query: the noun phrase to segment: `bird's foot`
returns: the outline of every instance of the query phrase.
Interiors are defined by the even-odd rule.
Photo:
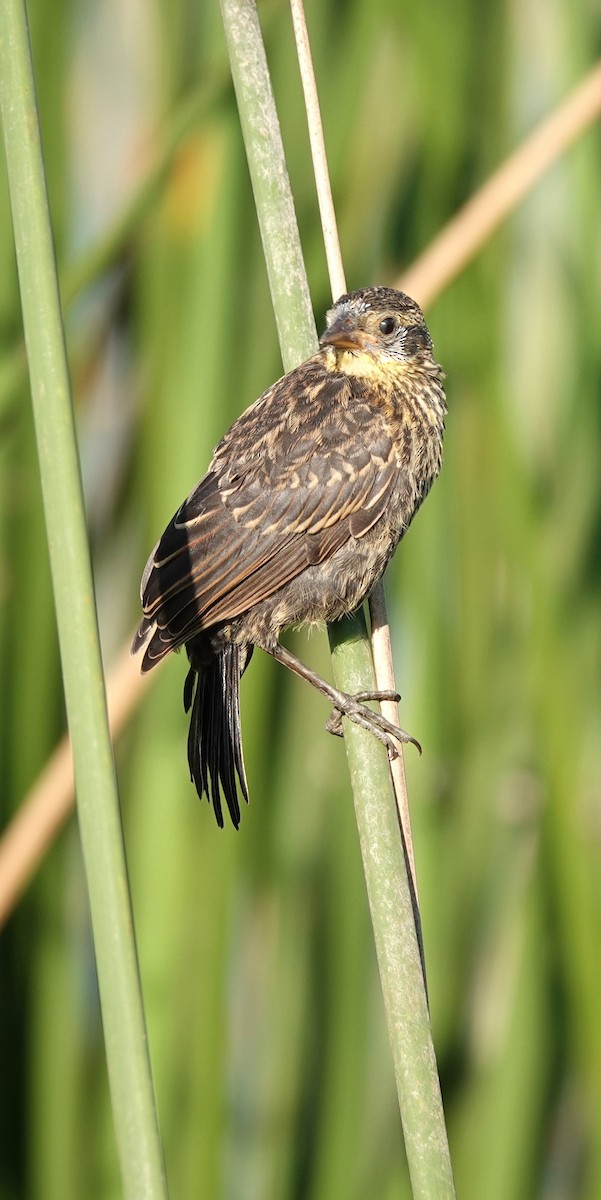
[[[334,710],[326,726],[327,730],[337,736],[342,736],[342,719],[345,715],[351,721],[375,735],[387,748],[391,758],[398,756],[399,743],[413,743],[421,754],[421,747],[415,738],[386,719],[379,713],[367,707],[365,701],[373,700],[398,702],[400,698],[397,692],[389,690],[359,692],[355,695],[340,691],[314,673],[279,643],[263,646],[271,655],[314,686],[332,703]]]
[[[385,745],[391,758],[398,757],[398,745],[411,743],[422,753],[421,745],[413,736],[387,720],[380,714],[367,707],[364,701],[374,700],[380,701],[385,700],[399,702],[400,696],[395,691],[367,691],[353,695],[341,693],[344,703],[337,703],[326,725],[326,730],[336,736],[343,737],[342,718],[345,717],[374,735]]]
[[[357,703],[363,707],[365,701],[388,701],[396,703],[400,702],[401,697],[398,692],[391,690],[368,690],[351,694],[340,693],[341,697]],[[344,737],[342,726],[342,717],[348,714],[343,707],[336,706],[333,710],[326,726],[326,730],[336,737]],[[372,713],[373,709],[366,712]]]

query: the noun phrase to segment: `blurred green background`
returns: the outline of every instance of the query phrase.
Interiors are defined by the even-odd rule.
[[[563,159],[427,314],[438,357],[447,371],[449,411],[445,471],[389,570],[387,588],[404,723],[424,744],[423,758],[406,753],[433,1021],[458,1191],[465,1200],[598,1200],[601,1193],[601,147],[597,127]],[[409,1190],[343,745],[323,732],[328,712],[319,696],[257,653],[242,688],[244,740],[252,802],[239,831],[219,830],[187,779],[182,658],[166,664],[116,750],[151,1051],[171,1194],[181,1200],[286,1198],[404,1200]],[[30,0],[29,12],[58,258],[69,302],[68,331],[103,642],[109,662],[137,620],[139,575],[157,535],[201,474],[225,426],[282,371],[216,0]],[[590,67],[601,48],[601,17],[595,5],[559,0],[504,4],[308,0],[307,9],[349,286],[393,282],[470,193]],[[120,1194],[78,835],[73,821],[54,846],[0,940],[0,1200],[107,1200]],[[22,366],[21,323],[5,180],[0,185],[0,791],[3,825],[17,808],[64,729],[60,674],[29,402]],[[288,5],[260,4],[318,325],[329,300]],[[299,634],[294,647],[323,674],[329,671],[325,636]],[[93,252],[142,188],[135,216],[104,259]]]

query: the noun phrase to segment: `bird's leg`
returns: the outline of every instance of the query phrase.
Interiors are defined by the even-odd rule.
[[[387,748],[393,756],[398,755],[398,743],[413,743],[421,754],[421,746],[413,737],[365,705],[363,700],[399,700],[398,693],[389,691],[372,691],[362,692],[352,695],[335,688],[310,669],[299,659],[279,643],[264,647],[274,658],[313,686],[333,704],[334,711],[326,727],[328,731],[338,736],[342,734],[341,721],[343,716],[375,735]]]

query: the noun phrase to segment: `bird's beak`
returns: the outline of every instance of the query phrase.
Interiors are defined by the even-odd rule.
[[[339,318],[320,336],[320,346],[332,346],[337,349],[358,350],[368,350],[376,343],[376,339],[364,331],[353,326],[347,318]]]

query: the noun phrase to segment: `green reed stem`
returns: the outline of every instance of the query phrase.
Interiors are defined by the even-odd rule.
[[[455,1195],[408,876],[385,749],[371,736],[346,721],[345,737],[366,879],[399,1097],[409,1169],[415,1200],[448,1200]],[[289,370],[314,351],[317,345],[312,309],[281,136],[257,12],[254,0],[220,0],[232,70],[285,369]],[[373,688],[373,667],[363,612],[329,628],[336,684],[350,692]]]
[[[0,99],[28,363],[68,719],[74,758],[79,823],[89,896],[110,1083],[124,1191],[129,1200],[161,1200],[167,1194],[150,1069],[125,862],[116,782],[109,731],[77,447],[37,111],[26,12],[22,0],[4,0],[0,10]]]

